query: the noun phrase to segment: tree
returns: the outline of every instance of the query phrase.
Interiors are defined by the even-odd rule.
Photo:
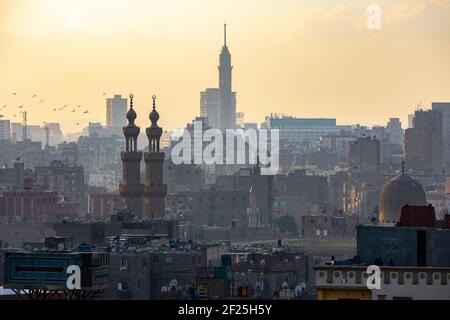
[[[294,217],[289,215],[285,215],[277,219],[278,227],[280,232],[288,232],[292,234],[297,235],[298,233],[298,227]]]

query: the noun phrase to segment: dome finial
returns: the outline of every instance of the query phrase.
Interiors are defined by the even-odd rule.
[[[134,96],[132,93],[129,95],[130,101],[130,108],[133,108],[133,100]]]
[[[152,96],[153,102],[153,109],[157,108],[156,107],[156,95],[154,95]]]

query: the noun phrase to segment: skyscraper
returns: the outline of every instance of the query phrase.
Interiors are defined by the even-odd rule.
[[[126,124],[124,119],[127,112],[127,99],[122,97],[121,95],[114,95],[114,97],[106,99],[106,125],[109,127],[118,128],[122,128]]]
[[[207,119],[207,125],[212,128],[221,129],[219,130],[234,129],[236,126],[236,92],[232,92],[232,74],[231,57],[226,42],[226,25],[224,25],[224,45],[220,57],[220,63],[218,67],[219,71],[219,88],[208,88],[200,93],[200,117]]]
[[[227,44],[226,23],[224,26],[224,44],[221,51],[220,56],[220,63],[218,67],[219,71],[219,129],[223,131],[227,129],[234,129],[236,125],[236,104],[233,100],[232,83],[232,73],[231,56]]]

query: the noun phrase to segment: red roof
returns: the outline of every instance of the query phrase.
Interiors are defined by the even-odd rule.
[[[434,207],[430,205],[426,206],[414,206],[406,205],[402,207],[400,220],[397,224],[397,226],[404,227],[436,227],[436,220]]]

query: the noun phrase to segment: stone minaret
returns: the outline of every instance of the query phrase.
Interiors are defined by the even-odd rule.
[[[137,152],[137,139],[140,132],[140,128],[134,124],[137,115],[133,108],[133,96],[131,93],[130,98],[130,108],[126,115],[128,122],[127,126],[123,127],[123,131],[126,141],[126,150],[121,153],[121,158],[123,165],[123,182],[120,186],[120,194],[122,198],[122,201],[134,215],[140,217],[143,211],[142,209],[144,190],[144,186],[141,182],[140,171],[140,164],[142,157],[142,152]]]
[[[146,166],[145,192],[144,196],[145,200],[145,216],[151,218],[160,218],[164,216],[165,206],[165,198],[167,191],[167,186],[163,182],[163,165],[165,154],[160,151],[160,140],[162,133],[162,128],[159,127],[157,123],[159,119],[159,115],[156,109],[156,96],[153,96],[153,109],[149,116],[152,125],[145,130],[149,140],[149,151],[144,154]]]

